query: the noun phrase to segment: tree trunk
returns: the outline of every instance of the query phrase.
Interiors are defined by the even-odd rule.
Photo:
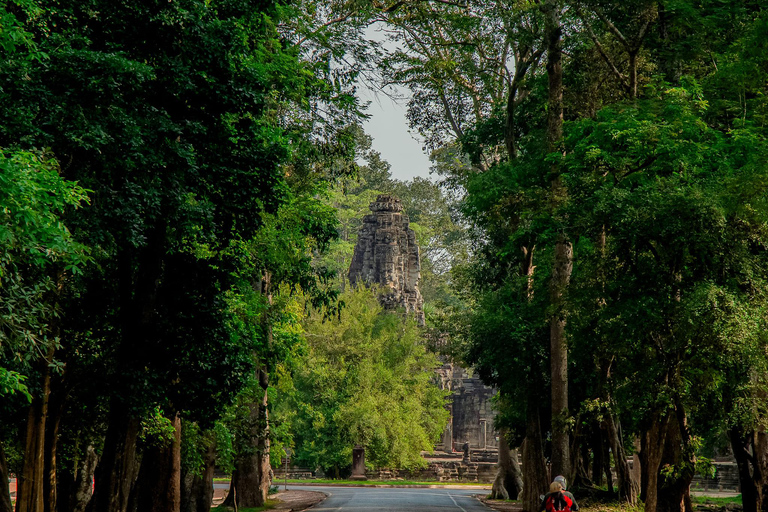
[[[93,477],[98,458],[92,445],[89,445],[83,455],[70,467],[64,467],[59,471],[57,481],[57,511],[62,512],[85,512],[92,495]]]
[[[629,94],[631,99],[636,99],[638,94],[637,71],[637,54],[638,50],[633,51],[628,51],[629,67]]]
[[[67,392],[62,384],[60,379],[57,379],[58,386],[51,385],[51,389],[48,407],[48,412],[46,421],[44,467],[45,478],[43,483],[45,499],[45,512],[55,512],[58,510],[57,503],[57,492],[58,488],[57,475],[57,458],[59,433],[62,415],[63,415]]]
[[[180,482],[181,472],[180,459],[181,423],[179,415],[175,413],[172,420],[174,431],[174,436],[172,440],[163,444],[155,443],[145,450],[142,459],[138,482],[138,491],[137,500],[138,510],[142,512],[180,512],[181,500],[181,486]]]
[[[592,460],[591,477],[594,484],[600,487],[604,482],[605,452],[603,448],[603,432],[597,423],[599,422],[594,422],[594,426],[591,440],[593,456]]]
[[[93,446],[89,445],[84,458],[77,468],[75,476],[68,495],[68,506],[65,510],[68,512],[85,512],[90,501],[93,495],[94,472],[98,461],[98,457]]]
[[[267,411],[267,394],[268,376],[263,370],[259,370],[259,382],[263,392],[262,399],[249,404],[249,415],[242,429],[245,438],[241,440],[230,485],[230,491],[223,505],[232,507],[236,504],[240,507],[260,507],[266,501],[271,481],[270,475],[271,471],[269,460],[269,433]]]
[[[587,465],[588,465],[591,458],[590,445],[586,442],[584,437],[580,435],[579,437],[574,436],[574,445],[571,451],[571,460],[572,470],[574,477],[570,487],[592,487],[593,483],[590,477]]]
[[[642,488],[641,484],[643,477],[641,450],[641,441],[640,437],[636,437],[634,441],[634,449],[633,462],[631,470],[631,474],[632,480],[640,501],[643,501]]]
[[[551,393],[552,421],[552,453],[551,462],[553,475],[563,475],[568,479],[572,478],[569,457],[570,448],[568,426],[568,356],[565,335],[565,315],[562,307],[563,295],[568,286],[572,269],[572,247],[564,233],[559,233],[555,246],[552,276],[550,287],[550,300],[554,311],[550,320]],[[546,0],[544,5],[545,15],[545,38],[547,46],[548,106],[547,143],[550,152],[558,151],[561,145],[563,124],[563,84],[560,4],[559,0]],[[552,177],[551,184],[552,205],[555,209],[565,198],[566,192],[561,179],[558,165],[554,163],[551,170]]]
[[[759,489],[756,484],[755,473],[759,474],[760,470],[759,466],[751,464],[755,460],[753,454],[749,450],[753,433],[745,434],[739,429],[734,427],[729,430],[729,437],[738,469],[743,508],[744,512],[758,512],[760,509],[760,496]]]
[[[768,433],[762,432],[755,432],[752,437],[753,451],[756,467],[759,468],[755,473],[755,485],[758,490],[758,499],[759,510],[768,511]]]
[[[22,473],[17,480],[17,497],[16,512],[45,512],[46,492],[45,482],[46,478],[45,468],[46,450],[45,444],[46,438],[45,433],[48,414],[51,385],[51,368],[44,362],[41,366],[43,375],[42,388],[39,395],[34,397],[30,405],[27,420],[24,450],[24,460]],[[51,347],[48,352],[48,360],[52,360],[55,348]]]
[[[601,470],[605,478],[606,485],[609,492],[613,495],[614,493],[613,476],[611,470],[609,446],[606,433],[604,428],[600,428],[600,444],[598,448],[601,454],[600,458],[601,460]]]
[[[0,441],[0,512],[14,512],[13,506],[10,499],[9,475],[7,462],[2,441]]]
[[[554,266],[552,274],[551,291],[551,302],[556,307],[550,322],[550,345],[552,382],[551,387],[552,415],[552,453],[551,462],[553,475],[564,475],[568,480],[572,480],[569,456],[570,447],[568,419],[569,415],[568,404],[568,352],[565,336],[565,314],[562,308],[563,294],[568,285],[572,268],[572,247],[563,234],[559,234],[554,253]]]
[[[585,436],[583,432],[583,423],[579,416],[574,421],[575,427],[572,432],[570,451],[571,478],[569,481],[569,487],[591,486],[591,482],[584,461],[590,461],[588,444],[585,440]]]
[[[738,468],[742,499],[744,512],[758,512],[762,510],[768,510],[768,435],[763,432],[750,432],[746,433],[735,427],[729,430],[729,437]]]
[[[517,155],[515,131],[516,130],[514,113],[515,107],[515,99],[517,95],[517,87],[511,85],[508,95],[506,115],[505,136],[505,143],[510,160],[516,159]]]
[[[621,439],[617,422],[613,417],[613,413],[609,412],[606,416],[606,424],[609,443],[613,453],[617,479],[618,492],[619,500],[633,506],[637,503],[637,489],[632,479],[631,470],[627,461],[627,456]]]
[[[135,484],[138,471],[138,464],[136,450],[136,444],[139,431],[139,420],[122,404],[117,400],[113,400],[109,415],[110,419],[104,444],[103,452],[95,472],[95,490],[88,507],[88,512],[127,512],[131,492]]]
[[[645,510],[649,512],[655,512],[657,504],[657,497],[659,474],[663,453],[664,446],[666,441],[666,424],[669,420],[668,414],[661,418],[658,413],[654,413],[651,418],[650,425],[647,431],[644,432],[642,439],[642,459],[643,485]]]
[[[204,469],[201,475],[191,473],[184,475],[182,479],[183,484],[182,489],[182,512],[209,512],[211,507],[214,493],[213,481],[215,468],[216,452],[215,441],[211,440],[207,445],[204,457]]]
[[[493,484],[491,495],[491,499],[511,499],[516,500],[523,487],[522,475],[517,458],[517,449],[510,449],[506,440],[506,432],[501,431],[499,437],[499,461],[497,474]]]
[[[525,470],[523,474],[523,490],[522,494],[523,510],[529,512],[537,512],[540,504],[540,496],[548,491],[549,479],[543,449],[539,416],[539,412],[536,406],[529,404],[526,432],[526,436],[522,446],[523,466]]]
[[[657,413],[653,415],[650,427],[644,438],[643,448],[643,471],[646,475],[647,484],[645,510],[649,512],[691,512],[692,508],[689,489],[695,470],[695,456],[688,450],[689,438],[686,415],[682,405],[678,403],[673,411],[665,413],[661,416]],[[675,466],[675,478],[667,478],[661,474],[661,468],[666,465]]]
[[[678,478],[670,479],[659,475],[656,508],[656,512],[691,512],[692,508],[689,491],[690,485],[695,473],[695,456],[686,449],[688,442],[687,424],[684,409],[678,404],[670,419],[667,423],[667,432],[663,454],[662,465],[668,465],[675,466],[675,473]]]

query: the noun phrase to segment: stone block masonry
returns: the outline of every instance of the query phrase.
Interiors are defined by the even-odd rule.
[[[368,285],[379,285],[382,290],[380,301],[386,309],[404,308],[406,312],[414,315],[419,324],[424,325],[423,301],[418,285],[420,278],[420,255],[414,231],[409,227],[409,217],[403,213],[402,203],[398,198],[388,195],[379,195],[376,200],[370,204],[371,214],[364,217],[362,226],[359,232],[348,276],[351,284],[364,283]]]

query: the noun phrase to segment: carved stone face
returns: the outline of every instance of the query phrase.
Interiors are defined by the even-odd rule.
[[[382,294],[380,301],[385,308],[392,309],[402,308],[414,314],[420,323],[424,323],[423,303],[418,286],[420,278],[420,259],[414,231],[409,228],[409,217],[401,213],[403,208],[400,200],[391,195],[379,195],[376,200],[369,205],[373,214],[364,216],[349,273],[350,283],[355,284],[360,281],[370,284],[376,283],[390,288],[391,292]]]

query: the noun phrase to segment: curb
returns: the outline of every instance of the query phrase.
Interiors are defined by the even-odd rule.
[[[418,488],[443,489],[479,490],[477,491],[488,490],[492,488],[490,485],[485,486],[475,485],[462,485],[458,484],[454,485],[406,484],[351,484],[347,483],[343,484],[315,483],[308,482],[306,483],[289,483],[288,486],[331,487],[369,488]]]

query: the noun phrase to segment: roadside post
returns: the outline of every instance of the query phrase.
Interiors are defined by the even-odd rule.
[[[284,449],[286,456],[285,460],[284,481],[284,490],[287,491],[287,484],[288,466],[288,462],[292,452],[290,447],[285,447]]]

